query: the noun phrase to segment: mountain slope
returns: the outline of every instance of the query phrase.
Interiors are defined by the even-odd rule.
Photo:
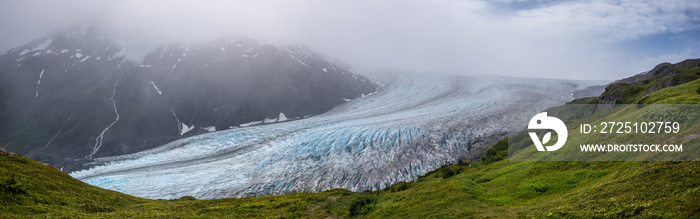
[[[144,199],[129,196],[116,192],[95,187],[76,180],[52,166],[35,161],[6,151],[0,147],[0,217],[16,217],[35,214],[56,217],[71,217],[100,212],[107,212],[149,201]]]
[[[68,31],[58,32],[6,52],[0,56],[0,136],[0,143],[12,150],[38,160],[60,167],[65,171],[80,169],[92,158],[132,153],[155,147],[184,137],[258,123],[269,123],[321,114],[342,103],[377,91],[378,87],[367,78],[351,73],[347,65],[314,52],[300,45],[268,43],[244,37],[230,37],[204,43],[186,44],[171,43],[161,46],[146,54],[143,60],[135,60],[129,49],[114,41],[97,27],[84,26]]]

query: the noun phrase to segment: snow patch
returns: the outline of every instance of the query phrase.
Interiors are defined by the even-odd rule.
[[[30,52],[41,50],[43,50],[47,48],[52,42],[52,38],[48,38],[47,40],[31,49],[27,49],[23,50],[20,54],[20,56],[26,54]]]
[[[126,50],[123,46],[120,51],[120,52],[117,53],[108,58],[108,61],[110,61],[115,58],[124,56],[126,54]]]
[[[309,67],[309,65],[305,63],[290,53],[287,54],[296,60],[300,63],[308,67]]]
[[[35,98],[38,97],[39,91],[39,86],[42,78],[45,71],[45,69],[43,69],[40,74],[39,78],[37,82],[37,86],[36,91]]]
[[[273,118],[271,119],[265,118],[264,121],[264,123],[273,123],[277,122],[278,119],[277,118]]]
[[[82,53],[77,53],[74,55],[78,58],[81,58],[82,57]]]
[[[159,89],[154,83],[155,82],[151,81],[150,82],[158,93],[158,94],[162,94],[162,91],[160,90]]]
[[[210,132],[215,132],[216,130],[215,126],[210,126],[201,128],[203,130]]]
[[[182,123],[182,128],[180,134],[181,135],[183,135],[188,132],[194,129],[196,127],[193,125],[188,127],[186,124]]]
[[[376,90],[375,91],[368,94],[367,95],[363,94],[362,93],[361,98],[367,97],[375,94],[378,93],[378,89]]]
[[[61,50],[61,53],[65,53],[69,51],[68,49],[65,49]]]
[[[325,72],[327,72],[329,71],[325,68],[321,69]]]
[[[251,122],[245,123],[238,125],[241,127],[247,127],[252,125],[256,125],[264,122],[262,121],[255,121]]]
[[[278,122],[280,122],[287,121],[288,119],[285,115],[284,113],[280,113],[278,117]]]
[[[221,51],[225,51],[225,47],[221,47],[220,49]]]

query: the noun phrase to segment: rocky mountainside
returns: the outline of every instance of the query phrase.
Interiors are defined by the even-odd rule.
[[[641,73],[631,77],[619,80],[606,87],[604,92],[600,97],[600,104],[631,104],[652,93],[665,88],[687,83],[700,78],[700,59],[689,59],[678,63],[673,64],[669,63],[663,63],[659,64],[650,71]]]
[[[191,44],[173,43],[162,45],[139,60],[127,57],[127,49],[93,26],[84,26],[67,31],[58,32],[0,54],[0,145],[31,158],[70,170],[92,158],[132,153],[162,145],[182,137],[243,126],[277,122],[319,114],[347,101],[377,91],[378,87],[367,78],[351,73],[347,65],[298,45],[268,43],[244,37],[229,37],[205,43]]]

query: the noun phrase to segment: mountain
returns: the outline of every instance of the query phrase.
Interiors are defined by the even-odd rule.
[[[348,65],[315,52],[303,46],[294,44],[277,44],[236,36],[203,43],[168,43],[146,53],[145,57],[131,57],[133,52],[122,43],[112,39],[97,27],[87,25],[66,31],[58,32],[5,52],[0,58],[0,143],[9,149],[47,163],[57,166],[66,171],[79,169],[92,158],[132,153],[152,148],[184,137],[256,124],[280,122],[321,114],[346,101],[377,92],[378,86],[365,77],[350,72]]]
[[[327,218],[358,216],[388,218],[525,218],[622,218],[696,218],[700,216],[700,162],[510,162],[504,159],[508,153],[507,139],[492,146],[481,161],[446,165],[432,171],[412,182],[401,182],[381,190],[354,193],[339,189],[313,193],[294,193],[275,196],[197,200],[187,197],[171,200],[155,200],[141,199],[87,185],[50,166],[0,150],[0,217],[33,217],[37,218],[56,217],[80,218],[149,217],[244,217],[248,218],[293,217]],[[662,89],[648,95],[648,104],[662,104],[672,102],[700,103],[700,79],[687,83]],[[610,114],[596,113],[588,116],[600,117],[612,121]]]

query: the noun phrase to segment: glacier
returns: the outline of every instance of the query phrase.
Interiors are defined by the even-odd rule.
[[[396,70],[364,69],[359,72],[382,85],[375,94],[348,101],[324,114],[272,124],[244,126],[181,139],[155,148],[132,154],[110,157],[95,158],[90,169],[73,172],[69,175],[92,185],[140,197],[156,199],[171,199],[189,196],[204,199],[271,195],[294,192],[315,192],[337,188],[343,188],[353,191],[378,190],[398,182],[415,180],[419,176],[444,164],[481,157],[494,142],[503,138],[510,132],[524,128],[518,126],[543,109],[573,100],[571,92],[587,86],[589,82],[485,76],[471,76],[440,74],[427,74]]]

